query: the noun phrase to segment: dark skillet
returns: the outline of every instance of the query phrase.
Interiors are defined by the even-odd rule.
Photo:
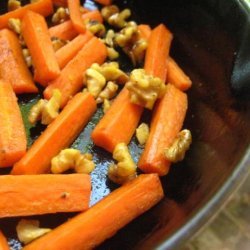
[[[166,197],[155,207],[131,223],[119,232],[111,239],[102,244],[98,249],[177,249],[201,227],[210,217],[214,215],[225,201],[247,174],[250,164],[250,108],[249,101],[250,97],[248,79],[249,73],[248,69],[250,33],[249,12],[244,1],[234,0],[188,0],[160,0],[156,1],[137,0],[124,2],[118,0],[120,6],[129,7],[133,10],[135,20],[141,23],[149,23],[153,26],[164,21],[174,34],[174,40],[171,50],[171,54],[190,76],[193,82],[193,88],[188,92],[189,98],[189,108],[184,128],[189,128],[193,135],[193,144],[184,162],[172,166],[169,174],[162,179]],[[107,167],[112,157],[102,150],[93,146],[89,138],[90,131],[103,113],[99,110],[92,120],[73,145],[83,151],[89,151],[94,154],[97,167],[92,176],[93,189],[91,202],[94,203],[115,188],[106,178]],[[30,145],[44,128],[31,128],[27,121],[27,111],[37,96],[21,96],[20,103],[26,125]],[[15,228],[18,219],[0,220],[0,227],[8,237],[10,243],[13,249],[19,249],[20,245],[16,239]],[[42,221],[42,226],[53,227],[68,219],[74,214],[64,214],[35,217]],[[133,139],[130,145],[133,155],[137,160],[141,150]],[[129,63],[125,59],[122,63],[123,68],[129,68]],[[0,6],[3,11],[5,3],[1,1]],[[148,114],[144,114],[143,119],[148,119]]]

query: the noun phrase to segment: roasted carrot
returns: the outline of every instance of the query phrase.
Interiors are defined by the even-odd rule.
[[[139,35],[140,33],[140,38],[142,38],[146,40],[149,40],[150,34],[151,36],[151,29],[149,25],[144,24],[140,24],[139,26],[138,24]]]
[[[78,33],[74,27],[71,20],[69,20],[54,26],[49,29],[50,36],[59,38],[63,40],[71,40],[78,35]],[[102,23],[103,21],[103,19],[101,13],[97,10],[93,10],[95,11],[90,11],[86,13],[82,14],[82,18],[83,22],[86,20],[90,20],[97,21]]]
[[[95,2],[99,3],[99,4],[107,6],[105,5],[111,5],[113,1],[111,0],[95,0]]]
[[[155,108],[150,126],[150,133],[144,150],[139,161],[138,166],[141,170],[147,173],[157,173],[160,175],[164,175],[168,173],[170,162],[165,159],[164,154],[164,150],[172,144],[178,133],[182,127],[186,112],[188,103],[186,94],[181,91],[174,86],[168,83],[166,93]]]
[[[67,0],[52,0],[53,4],[57,6],[60,6],[67,7]]]
[[[27,143],[26,136],[21,114],[19,108],[15,94],[10,84],[10,83],[0,80],[0,110],[1,108],[0,117],[0,167],[6,167],[11,166],[21,158],[25,154],[26,150]]]
[[[7,29],[0,30],[0,75],[2,79],[8,82],[12,85],[13,89],[17,94],[24,93],[34,93],[38,92],[38,90],[34,83],[30,72],[24,60],[21,47],[18,39],[15,34],[11,31]]]
[[[86,29],[85,25],[81,17],[80,6],[80,0],[67,0],[70,17],[71,22],[72,21],[73,26],[78,33],[83,33],[87,30]]]
[[[63,212],[72,212],[88,210],[91,188],[90,176],[86,174],[74,174],[60,175],[46,174],[44,175],[21,175],[17,176],[5,175],[0,176],[0,218],[9,217],[24,216]]]
[[[38,174],[45,173],[49,172],[50,168],[51,159],[59,153],[63,149],[71,145],[71,144],[75,139],[87,123],[90,118],[96,110],[96,103],[94,99],[91,94],[87,93],[78,93],[68,104],[59,115],[45,130],[35,142],[20,161],[15,164],[12,170],[11,174]]]
[[[94,129],[91,135],[92,140],[97,146],[101,147],[110,152],[112,152],[117,144],[123,142],[127,144],[129,143],[139,122],[143,109],[142,107],[137,105],[130,102],[130,97],[129,92],[125,86],[116,98],[112,104],[110,108],[97,125]]]
[[[171,43],[173,37],[170,31],[162,24],[160,24],[152,31],[148,42],[148,47],[146,52],[144,68],[147,73],[155,76],[161,78],[164,83],[166,79],[167,63],[166,59],[168,56]]]
[[[59,77],[53,81],[49,83],[49,86],[45,89],[44,93],[45,99],[50,99],[52,95],[54,89],[59,89],[62,94],[62,108],[67,102],[67,101],[83,87],[83,75],[86,69],[90,67],[94,62],[101,64],[105,61],[107,54],[106,46],[97,38],[93,37],[78,53],[63,69]]]
[[[179,66],[171,57],[168,57],[167,62],[167,82],[168,82],[174,85],[181,90],[184,91],[190,88],[192,84],[192,82],[190,79]]]
[[[0,15],[0,29],[9,27],[8,26],[8,20],[11,18],[17,18],[22,19],[28,9],[29,10],[38,13],[46,17],[53,13],[53,7],[52,0],[39,0],[39,1],[29,4],[26,5],[13,11],[8,12],[2,15]]]
[[[1,230],[0,232],[0,250],[10,250],[7,240],[3,234]]]
[[[86,31],[85,34],[80,34],[70,42],[58,50],[56,52],[56,57],[60,68],[62,69],[78,52],[93,36],[89,31]]]
[[[35,70],[35,80],[46,87],[48,82],[54,79],[60,74],[60,70],[57,62],[53,48],[49,34],[47,25],[44,17],[36,13],[31,11],[27,11],[23,18],[21,27],[23,36],[31,55]]]
[[[158,176],[154,174],[149,174],[147,175],[140,175],[139,177],[117,189],[85,212],[80,214],[63,224],[46,235],[41,237],[25,247],[24,250],[50,250],[59,249],[66,250],[73,249],[82,250],[93,249],[98,245],[115,234],[120,229],[137,217],[148,210],[161,200],[164,196],[161,184]]]

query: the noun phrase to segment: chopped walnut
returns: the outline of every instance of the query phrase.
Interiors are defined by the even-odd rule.
[[[113,15],[119,13],[120,10],[119,10],[118,6],[114,5],[108,5],[110,6],[106,6],[101,9],[101,13],[105,21],[109,21],[107,20]]]
[[[34,124],[38,121],[41,120],[41,123],[45,125],[47,125],[51,123],[59,114],[59,110],[61,103],[61,92],[57,89],[56,88],[53,92],[51,99],[48,101],[49,100],[40,99],[31,109],[28,118],[30,122],[30,123]]]
[[[148,46],[148,44],[146,40],[142,39],[140,39],[131,47],[133,48],[129,50],[127,54],[128,54],[132,61],[134,66],[135,65],[142,64],[145,56],[146,50]]]
[[[54,51],[57,51],[58,50],[67,44],[67,41],[60,39],[56,37],[52,37],[51,40],[52,40],[52,44]]]
[[[192,142],[192,136],[190,131],[186,129],[179,132],[179,133],[177,137],[171,146],[164,151],[165,156],[169,161],[174,162],[178,162],[183,160],[185,156],[186,151],[188,150]]]
[[[139,127],[136,130],[136,137],[140,145],[144,145],[146,142],[148,138],[149,134],[149,126],[145,123],[141,123]]]
[[[23,48],[25,49],[22,49],[23,56],[25,60],[27,66],[30,67],[32,66],[32,60],[29,50],[27,48]]]
[[[96,103],[101,103],[105,100],[109,100],[113,98],[115,96],[118,89],[118,85],[113,82],[114,81],[109,81],[104,89],[99,95],[96,100],[98,102]]]
[[[18,238],[22,243],[27,244],[32,241],[51,231],[51,229],[47,228],[40,228],[39,225],[40,224],[38,220],[29,220],[23,219],[19,221],[16,228]]]
[[[119,53],[113,48],[107,47],[108,57],[110,60],[114,60],[118,58],[119,57]]]
[[[112,48],[113,46],[114,48],[114,42],[115,34],[114,30],[110,29],[109,29],[106,34],[103,40],[104,40],[104,43],[108,46]]]
[[[114,182],[118,184],[122,184],[136,177],[136,165],[133,160],[129,152],[127,145],[124,143],[121,143],[117,144],[113,152],[113,158],[119,162],[116,164],[111,164],[108,171],[108,177]]]
[[[144,69],[136,69],[131,72],[130,79],[130,80],[126,85],[127,88],[130,92],[130,98],[131,102],[149,109],[152,109],[157,98],[161,98],[164,95],[166,87],[162,80],[159,78],[151,76],[146,74]]]
[[[107,99],[104,99],[102,107],[103,107],[103,112],[106,113],[111,106],[111,101]]]
[[[17,0],[8,0],[8,11],[13,11],[21,7],[21,1]]]
[[[12,30],[17,34],[20,35],[21,33],[21,20],[17,18],[10,18],[8,21],[8,27]]]
[[[67,8],[59,7],[53,15],[52,18],[52,23],[54,24],[58,24],[63,22],[67,20],[68,18],[69,20],[69,12]]]
[[[81,154],[80,150],[74,149],[64,149],[56,156],[52,159],[51,164],[51,172],[54,174],[59,174],[64,172],[70,169],[74,169],[77,173],[84,173],[88,174],[92,172],[94,170],[95,166],[95,165],[92,159],[92,155],[90,154]]]
[[[127,22],[127,19],[131,16],[131,12],[130,9],[124,9],[124,10],[118,13],[116,13],[112,15],[108,18],[107,22],[111,25],[118,28],[122,28],[126,26]]]
[[[101,23],[97,21],[89,20],[86,23],[86,27],[90,32],[99,37],[103,37],[106,31],[106,30],[105,26]]]

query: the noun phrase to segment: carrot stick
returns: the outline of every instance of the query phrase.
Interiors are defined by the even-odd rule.
[[[7,240],[3,234],[1,230],[0,232],[0,250],[10,250]]]
[[[54,26],[49,29],[50,36],[59,38],[63,40],[71,40],[78,35],[78,33],[74,27],[72,22],[71,19],[60,24]],[[95,11],[90,11],[86,13],[85,12],[82,16],[83,23],[86,20],[90,20],[97,21],[101,23],[103,22],[103,19],[100,12],[97,10],[93,10]]]
[[[107,6],[107,5],[111,5],[112,4],[112,0],[95,0],[95,2],[99,3],[99,4]]]
[[[75,174],[59,175],[47,174],[45,175],[22,175],[16,176],[6,175],[0,176],[0,218],[9,217],[24,216],[63,212],[72,212],[88,210],[91,188],[90,176],[86,174]]]
[[[169,57],[168,56],[167,63],[167,82],[168,82],[174,85],[181,90],[184,91],[190,88],[192,84],[192,82],[189,77],[188,77],[174,60],[173,58]]]
[[[65,67],[65,66],[80,50],[93,36],[91,32],[86,31],[86,33],[84,34],[80,34],[70,42],[58,50],[56,52],[56,56],[58,64],[61,69]]]
[[[38,90],[34,83],[30,72],[24,60],[21,47],[18,39],[15,34],[11,31],[7,29],[0,30],[0,75],[3,80],[8,82],[12,85],[13,89],[17,94],[24,93],[34,93],[38,92]]]
[[[61,150],[71,145],[71,144],[82,130],[87,123],[90,118],[96,110],[96,103],[94,99],[91,94],[87,93],[78,93],[68,104],[59,115],[45,130],[35,142],[20,161],[15,164],[12,170],[11,174],[38,174],[45,173],[49,172],[50,168],[50,164],[53,157],[57,155]]]
[[[47,25],[44,17],[34,12],[27,11],[22,21],[22,34],[30,52],[35,69],[35,80],[44,86],[47,86],[48,81],[55,79],[59,75],[60,71],[55,55],[49,34]]]
[[[27,143],[26,136],[21,114],[19,108],[15,94],[10,84],[0,79],[0,110],[1,108],[0,117],[0,167],[7,167],[12,165],[16,162],[25,154],[26,150]]]
[[[42,0],[29,4],[26,5],[13,11],[8,12],[2,15],[0,15],[0,29],[7,28],[8,26],[8,20],[11,18],[17,18],[22,19],[26,12],[28,10],[36,12],[46,17],[53,13],[53,5],[51,0]]]
[[[181,91],[174,86],[168,83],[166,93],[162,99],[158,103],[154,111],[153,116],[150,127],[150,133],[144,150],[139,161],[138,166],[141,170],[147,173],[157,173],[160,175],[166,175],[169,169],[170,163],[164,156],[164,150],[172,144],[178,133],[182,127],[186,112],[188,103],[186,94]]]
[[[161,184],[158,176],[153,174],[141,175],[139,177],[117,189],[85,212],[78,215],[73,218],[25,247],[24,250],[50,250],[59,249],[66,250],[73,249],[82,250],[93,249],[105,240],[111,237],[120,229],[137,217],[148,210],[161,200],[164,196]]]
[[[92,140],[97,146],[101,147],[110,152],[112,152],[117,144],[123,142],[127,144],[129,143],[139,122],[143,109],[142,107],[137,105],[130,102],[130,97],[129,92],[125,86],[116,98],[112,104],[110,108],[97,125],[94,129],[91,135]]]
[[[71,22],[72,21],[73,26],[78,33],[84,33],[86,29],[83,21],[81,17],[80,6],[80,0],[67,0],[70,17]]]
[[[166,66],[167,64],[166,59],[168,56],[171,43],[173,37],[170,31],[162,24],[160,24],[152,31],[148,42],[148,47],[146,52],[144,70],[145,68],[146,73],[153,75],[160,78],[165,82],[166,80],[166,72],[167,68]]]
[[[146,40],[149,40],[151,33],[151,29],[149,25],[144,24],[140,24],[139,26],[138,24],[139,35],[140,33],[140,38],[142,38]]]
[[[83,75],[86,69],[88,69],[94,62],[101,64],[105,61],[107,54],[106,46],[97,38],[93,37],[78,53],[63,69],[59,77],[53,81],[49,83],[49,86],[45,89],[44,93],[45,99],[50,99],[52,95],[54,89],[59,89],[62,94],[62,108],[67,102],[67,101],[83,87]]]

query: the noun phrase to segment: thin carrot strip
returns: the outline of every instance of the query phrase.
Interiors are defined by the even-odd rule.
[[[21,47],[18,39],[15,34],[11,31],[7,29],[2,29],[4,30],[0,30],[0,75],[3,80],[8,82],[12,85],[13,89],[17,94],[24,93],[34,93],[38,92],[38,90],[34,83],[30,72],[24,60]]]
[[[53,48],[49,34],[47,25],[44,17],[36,13],[31,11],[27,11],[22,21],[22,34],[30,52],[35,69],[35,80],[46,87],[48,82],[54,79],[60,74],[60,70],[57,62]]]
[[[84,33],[86,30],[86,28],[83,21],[81,17],[80,6],[80,0],[67,0],[70,17],[71,22],[72,21],[73,26],[78,33]]]
[[[149,25],[144,24],[140,24],[139,26],[138,24],[139,35],[140,33],[140,38],[142,38],[146,40],[149,40],[151,33],[151,29]]]
[[[76,216],[70,220],[56,228],[46,235],[41,237],[25,247],[24,250],[49,250],[60,249],[64,250],[73,249],[82,250],[93,249],[103,241],[111,237],[120,229],[137,217],[148,210],[160,201],[164,196],[161,184],[158,176],[153,174],[141,175],[139,177],[117,189],[88,210],[87,211]]]
[[[148,43],[148,47],[146,52],[144,70],[145,68],[146,73],[153,75],[160,78],[165,82],[166,80],[166,76],[167,64],[166,59],[168,56],[171,43],[173,37],[170,31],[163,24],[159,24],[155,29],[154,28],[150,36]]]
[[[70,42],[58,50],[56,52],[56,56],[58,64],[61,69],[65,67],[65,66],[80,50],[93,36],[91,32],[86,31],[86,33],[84,34],[80,34]]]
[[[192,84],[192,82],[191,80],[184,72],[174,60],[173,58],[169,57],[168,56],[167,63],[167,82],[168,82],[174,85],[181,90],[184,91],[190,88]]]
[[[0,29],[7,28],[8,26],[8,20],[11,18],[17,18],[22,19],[28,9],[29,10],[38,13],[46,17],[53,13],[53,5],[51,0],[39,0],[39,1],[29,4],[26,5],[13,11],[7,12],[6,14],[0,15]]]
[[[15,94],[10,84],[0,79],[0,110],[1,108],[0,117],[0,167],[6,167],[11,166],[21,158],[25,154],[26,150],[27,143],[26,136],[21,114],[19,108]]]
[[[54,26],[49,29],[50,36],[59,38],[63,40],[71,40],[78,35],[78,33],[74,27],[71,20],[69,20]],[[90,20],[97,21],[101,23],[103,22],[103,19],[101,14],[100,11],[96,10],[92,11],[90,11],[86,13],[82,14],[82,18],[83,22],[86,20]]]
[[[87,123],[90,118],[96,110],[96,103],[94,99],[91,94],[87,93],[78,93],[68,104],[59,115],[46,129],[35,142],[20,161],[15,164],[12,170],[11,174],[38,174],[45,173],[49,172],[50,167],[51,159],[59,153],[63,149],[71,145],[71,144]]]
[[[0,232],[0,250],[10,250],[10,248],[8,244],[7,240],[3,234],[1,230]]]
[[[16,176],[6,175],[0,176],[0,218],[9,217],[24,216],[46,214],[50,213],[83,211],[88,209],[90,197],[91,187],[90,176],[86,174],[74,174],[60,175],[47,174],[43,175],[22,175]]]
[[[97,63],[101,64],[105,61],[107,54],[106,46],[97,38],[93,37],[78,53],[63,69],[59,77],[53,81],[49,83],[49,86],[44,90],[44,95],[46,99],[50,99],[52,95],[54,89],[59,89],[62,94],[62,108],[66,104],[69,99],[79,91],[83,86],[83,75],[86,69],[88,69],[93,63]]]
[[[101,147],[110,152],[112,152],[117,144],[123,142],[127,144],[129,143],[139,122],[143,109],[142,107],[137,105],[130,102],[130,96],[129,92],[125,86],[116,98],[107,112],[100,121],[94,129],[91,135],[92,140],[97,146]]]
[[[147,173],[158,173],[159,175],[163,175],[167,174],[169,169],[170,163],[164,156],[164,150],[172,144],[178,133],[181,130],[185,116],[188,104],[186,94],[179,90],[174,85],[168,84],[167,87],[166,93],[155,108],[150,126],[150,133],[144,150],[139,161],[138,166],[141,170]]]
[[[95,0],[95,2],[99,3],[99,4],[107,6],[107,5],[111,5],[113,1],[114,0]]]

